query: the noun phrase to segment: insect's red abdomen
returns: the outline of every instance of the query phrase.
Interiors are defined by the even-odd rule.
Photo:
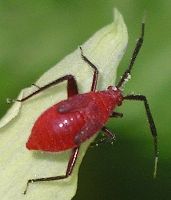
[[[38,119],[33,127],[31,135],[26,145],[28,149],[35,150],[41,150],[45,151],[56,152],[70,148],[76,146],[73,142],[73,132],[78,132],[83,125],[84,124],[84,120],[80,114],[79,112],[69,113],[65,114],[61,114],[57,111],[57,107],[55,104],[54,106],[44,112]]]
[[[79,145],[87,139],[89,138],[102,128],[108,119],[113,110],[117,105],[119,101],[118,93],[113,91],[109,89],[109,90],[98,92],[92,92],[84,94],[76,95],[71,97],[67,100],[62,101],[48,109],[41,115],[35,123],[32,129],[32,132],[26,145],[28,149],[33,150],[40,150],[54,152],[62,151],[73,148]]]

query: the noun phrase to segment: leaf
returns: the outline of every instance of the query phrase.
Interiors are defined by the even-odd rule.
[[[26,149],[25,144],[30,134],[33,124],[40,114],[49,107],[63,99],[66,99],[66,83],[62,83],[47,90],[22,103],[16,102],[1,120],[0,125],[0,175],[1,179],[0,184],[0,195],[2,200],[10,200],[8,199],[19,200],[23,199],[30,200],[40,199],[43,200],[69,200],[76,194],[77,185],[78,169],[89,145],[93,141],[94,137],[82,144],[78,159],[72,175],[68,179],[60,181],[42,182],[30,184],[26,196],[23,195],[26,185],[28,179],[33,178],[55,176],[65,174],[68,160],[70,155],[70,151],[63,152],[59,153],[35,152]],[[99,76],[98,89],[104,89],[109,85],[113,85],[116,74],[117,67],[125,51],[128,39],[127,30],[122,17],[119,12],[115,9],[115,19],[113,23],[103,28],[96,33],[86,42],[82,46],[84,54],[96,65],[99,70]],[[35,84],[41,87],[66,74],[72,74],[75,76],[78,83],[80,93],[90,91],[93,73],[91,68],[81,59],[79,48],[67,56],[60,62],[41,76]],[[30,86],[32,87],[22,90],[18,98],[19,99],[38,89],[34,86]]]

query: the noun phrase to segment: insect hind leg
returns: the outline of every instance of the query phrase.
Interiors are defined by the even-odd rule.
[[[78,155],[79,151],[79,147],[77,147],[73,149],[72,152],[72,153],[69,160],[67,168],[66,173],[65,175],[56,176],[52,177],[39,178],[35,179],[29,179],[27,182],[27,184],[25,190],[23,194],[25,195],[27,192],[28,188],[30,184],[30,183],[41,182],[51,181],[60,180],[68,178],[71,174],[75,165]]]
[[[38,91],[37,89],[36,91],[21,99],[16,100],[16,101],[21,102],[23,102],[38,94],[43,91],[64,81],[67,81],[67,91],[68,97],[70,97],[74,95],[78,94],[78,89],[76,80],[73,75],[69,74],[70,75],[66,75],[55,80],[41,87],[38,86],[34,84],[33,85],[38,87]]]

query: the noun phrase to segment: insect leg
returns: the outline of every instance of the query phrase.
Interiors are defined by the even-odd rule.
[[[154,145],[154,149],[155,163],[154,172],[153,176],[156,177],[157,170],[158,156],[158,149],[157,132],[156,128],[152,115],[147,99],[144,95],[128,95],[124,97],[124,100],[131,100],[140,101],[144,102],[144,104],[148,120],[149,125],[151,132],[151,133],[153,137]]]
[[[109,129],[104,126],[101,130],[102,130],[109,139],[111,142],[112,140],[112,144],[114,140],[115,142],[116,138],[115,134],[110,131]]]
[[[117,117],[122,118],[123,117],[123,113],[114,112],[109,116],[112,117],[119,118]]]
[[[95,91],[96,89],[98,77],[98,72],[99,74],[97,67],[85,56],[84,56],[82,48],[80,47],[81,52],[81,56],[84,61],[94,69],[93,81],[92,82],[91,91]]]
[[[15,101],[22,102],[41,92],[57,84],[67,80],[67,89],[68,97],[72,96],[76,94],[78,94],[78,90],[76,81],[73,75],[66,75],[64,76],[59,78],[41,87],[38,86],[36,87],[39,87],[38,90],[19,100],[17,100]],[[34,86],[36,85],[34,84],[33,84]]]
[[[34,86],[39,89],[41,88],[37,85],[33,83],[32,86]]]
[[[112,139],[113,140],[116,140],[116,138],[115,134],[111,132],[104,126],[101,130],[103,131],[108,138],[104,137],[100,138],[99,140],[92,143],[91,142],[91,146],[89,147],[93,147],[96,146],[100,144],[104,144],[104,143],[109,141],[113,143]],[[113,116],[114,118],[123,117],[123,113],[114,112],[110,115],[111,119]]]
[[[116,138],[115,134],[110,131],[109,129],[104,126],[101,130],[103,131],[106,137],[103,137],[98,140],[98,141],[91,143],[91,146],[89,147],[99,146],[97,145],[103,144],[109,142],[113,144],[113,143],[116,139]]]
[[[141,30],[141,34],[138,40],[137,40],[135,48],[132,54],[132,56],[129,64],[128,67],[122,76],[122,77],[119,81],[116,87],[119,88],[121,88],[122,87],[129,76],[131,72],[133,66],[137,56],[142,46],[144,40],[144,36],[145,24],[146,23],[142,22]]]
[[[72,172],[76,162],[78,155],[79,151],[79,147],[77,147],[73,149],[72,152],[71,156],[70,157],[67,168],[66,173],[65,175],[56,176],[52,177],[39,178],[35,179],[29,179],[27,182],[26,188],[24,192],[24,194],[26,194],[30,183],[40,182],[53,181],[65,179],[69,176],[70,176]]]

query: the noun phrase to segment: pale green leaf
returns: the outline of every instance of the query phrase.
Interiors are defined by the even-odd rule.
[[[26,149],[25,144],[30,134],[33,125],[38,116],[46,109],[61,100],[66,98],[66,83],[62,83],[47,90],[21,104],[17,101],[1,120],[0,125],[0,175],[1,179],[0,184],[0,197],[4,200],[22,200],[20,199],[29,200],[70,200],[76,194],[78,171],[79,167],[90,142],[95,138],[93,138],[83,144],[82,144],[78,159],[75,167],[72,176],[65,180],[31,184],[26,195],[23,195],[26,185],[28,179],[33,178],[61,175],[65,174],[65,172],[70,153],[70,151],[59,153],[33,152]],[[98,31],[86,42],[82,46],[85,55],[96,65],[99,70],[100,75],[98,85],[98,89],[104,89],[109,85],[113,85],[116,74],[117,67],[125,51],[128,39],[126,26],[120,13],[115,8],[115,13],[114,22]],[[73,74],[76,78],[81,93],[89,91],[91,86],[93,71],[81,58],[79,47],[74,52],[67,56],[60,62],[40,77],[40,79],[35,83],[39,86],[42,86],[66,74]],[[38,89],[33,86],[22,90],[18,98],[19,99]]]

